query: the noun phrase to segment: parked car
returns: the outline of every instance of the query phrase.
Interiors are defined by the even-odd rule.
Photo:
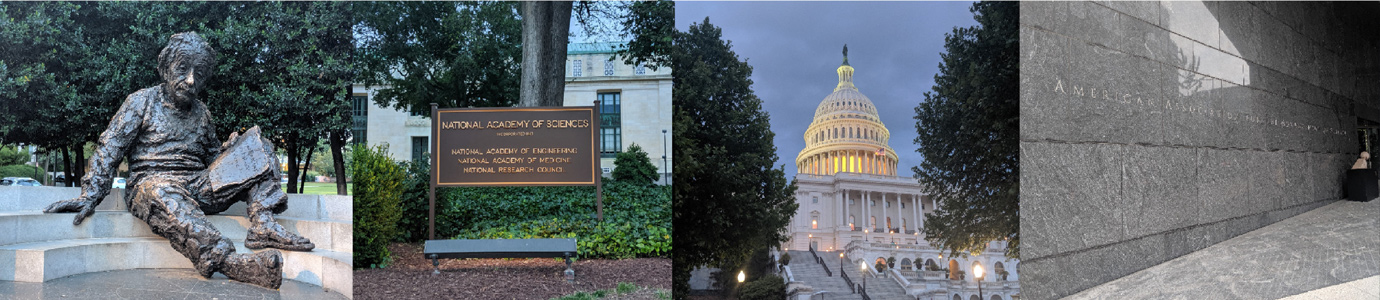
[[[115,177],[113,181],[112,182],[112,188],[117,188],[122,189],[126,188],[126,178],[122,177]]]
[[[14,185],[23,186],[42,186],[42,184],[33,178],[23,177],[24,178],[19,178],[15,183]]]
[[[6,177],[0,180],[0,186],[42,186],[37,180],[31,178],[25,177]]]

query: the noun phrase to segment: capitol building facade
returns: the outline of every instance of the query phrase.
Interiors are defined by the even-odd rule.
[[[1004,258],[1005,242],[992,242],[982,254],[948,257],[924,240],[924,214],[933,212],[937,205],[916,178],[898,175],[898,156],[888,144],[890,135],[871,100],[860,92],[853,82],[854,68],[849,65],[845,48],[843,64],[837,69],[839,81],[834,91],[819,104],[811,124],[805,133],[806,146],[796,158],[798,191],[794,195],[799,208],[788,228],[790,239],[782,248],[793,256],[791,267],[797,270],[791,277],[797,296],[811,291],[824,293],[824,287],[832,287],[831,293],[857,294],[862,280],[858,274],[867,277],[866,293],[873,299],[935,299],[974,300],[1019,299],[1018,260]],[[981,293],[974,275],[978,266],[984,269]],[[875,265],[890,262],[891,267],[878,271]],[[824,273],[806,269],[830,268]]]

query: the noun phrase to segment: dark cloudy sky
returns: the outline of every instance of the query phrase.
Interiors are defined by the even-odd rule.
[[[967,27],[977,25],[968,9],[972,2],[676,2],[676,29],[686,31],[692,23],[702,23],[707,15],[710,24],[722,28],[723,37],[731,42],[732,50],[753,67],[754,91],[771,117],[771,127],[776,134],[778,165],[785,164],[788,178],[796,174],[794,160],[805,145],[803,136],[819,103],[832,92],[838,81],[836,70],[842,59],[842,45],[848,44],[850,65],[855,68],[854,83],[877,107],[882,121],[891,133],[890,145],[900,156],[899,176],[914,176],[910,169],[924,160],[915,150],[914,109],[933,85],[933,77],[937,72],[946,33],[951,33],[954,27]]]

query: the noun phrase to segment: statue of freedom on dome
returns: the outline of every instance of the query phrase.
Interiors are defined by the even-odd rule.
[[[217,139],[209,111],[197,97],[212,74],[216,53],[196,32],[174,34],[158,56],[157,70],[164,83],[140,90],[128,96],[98,139],[96,151],[89,161],[90,172],[82,179],[82,194],[77,198],[56,202],[44,209],[45,213],[77,212],[73,224],[78,225],[90,215],[110,191],[112,176],[121,161],[127,157],[130,170],[129,189],[123,198],[129,211],[150,226],[152,232],[169,240],[173,249],[190,259],[200,275],[209,278],[217,271],[235,280],[275,289],[282,283],[282,255],[275,249],[249,254],[235,253],[235,246],[208,222],[206,215],[223,212],[235,203],[246,201],[250,225],[245,244],[250,249],[269,248],[309,252],[315,246],[307,239],[289,232],[274,219],[274,214],[287,210],[287,198],[279,184],[279,165],[270,141],[261,136],[257,125],[241,134],[234,133],[223,143]]]

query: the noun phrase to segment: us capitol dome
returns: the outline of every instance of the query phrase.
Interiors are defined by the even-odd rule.
[[[861,93],[852,82],[854,70],[848,63],[846,46],[843,61],[837,72],[840,80],[834,91],[819,104],[811,124],[805,132],[806,147],[801,151],[796,160],[798,174],[833,175],[840,172],[896,176],[898,158],[894,150],[888,146],[889,132],[880,119],[876,108],[868,97]]]

